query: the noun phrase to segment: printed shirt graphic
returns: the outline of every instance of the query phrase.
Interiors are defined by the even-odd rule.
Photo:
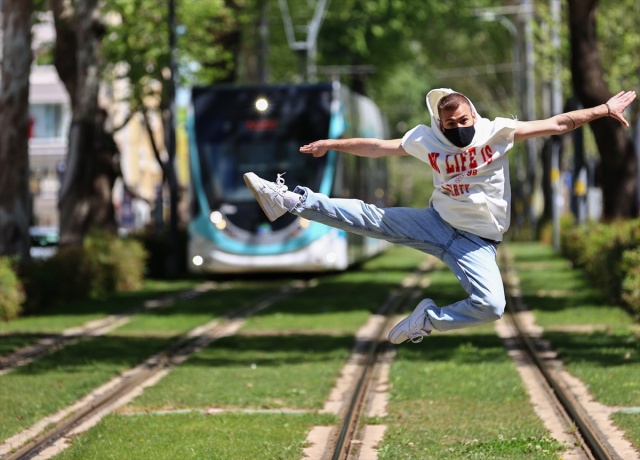
[[[405,134],[401,143],[407,153],[430,165],[432,169],[435,189],[431,198],[431,206],[435,208],[443,219],[455,228],[470,232],[484,238],[501,241],[504,233],[508,229],[510,217],[510,198],[509,169],[507,153],[512,147],[516,120],[497,118],[493,121],[479,117],[475,123],[476,134],[471,145],[465,148],[460,148],[443,143],[441,133],[436,134],[433,129],[420,124]]]

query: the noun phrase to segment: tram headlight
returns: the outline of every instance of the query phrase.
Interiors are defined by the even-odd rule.
[[[256,100],[255,105],[256,109],[260,112],[263,112],[267,110],[269,106],[269,103],[267,99],[263,97],[261,97]]]
[[[210,220],[215,226],[218,230],[223,230],[226,228],[227,224],[225,219],[220,211],[213,211],[210,215]]]
[[[299,226],[304,229],[309,228],[309,227],[311,223],[310,221],[304,218],[300,218],[299,221]]]
[[[193,257],[192,260],[193,265],[198,267],[202,265],[204,261],[203,257],[199,255],[197,255]]]
[[[214,224],[216,224],[222,220],[223,220],[223,216],[222,216],[221,212],[217,211],[213,211],[210,215],[210,221]]]
[[[337,258],[337,256],[335,252],[330,252],[326,254],[326,261],[331,264],[336,262]]]

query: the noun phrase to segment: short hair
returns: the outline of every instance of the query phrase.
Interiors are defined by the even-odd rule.
[[[441,98],[438,103],[437,108],[439,116],[442,110],[453,110],[457,109],[460,105],[465,104],[471,108],[471,104],[468,98],[460,93],[454,92],[446,95]]]

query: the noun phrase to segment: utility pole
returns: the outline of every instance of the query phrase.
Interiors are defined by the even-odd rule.
[[[525,40],[524,45],[524,57],[525,67],[524,90],[525,95],[524,104],[524,111],[525,121],[531,121],[536,119],[535,100],[535,86],[534,69],[535,63],[534,54],[532,22],[533,16],[533,0],[521,0],[522,17]],[[525,191],[528,201],[530,227],[535,231],[538,216],[534,204],[534,198],[536,190],[536,175],[538,154],[535,139],[528,139],[525,141],[527,156],[527,165],[526,163],[527,177]]]
[[[317,38],[330,0],[317,0],[313,16],[310,22],[305,25],[300,27],[306,34],[305,40],[296,40],[295,31],[288,5],[288,0],[279,0],[279,4],[285,28],[288,43],[290,48],[299,54],[300,58],[301,72],[304,81],[315,81],[317,74],[317,67],[316,63],[317,51]]]

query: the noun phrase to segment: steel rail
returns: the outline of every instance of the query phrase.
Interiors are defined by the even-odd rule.
[[[584,410],[582,406],[559,382],[539,355],[537,348],[529,334],[525,331],[517,317],[517,312],[525,310],[520,304],[521,299],[519,295],[512,292],[511,286],[505,283],[505,288],[507,304],[507,309],[510,313],[509,317],[517,333],[517,337],[523,345],[546,382],[553,391],[551,397],[555,398],[566,414],[575,425],[578,432],[589,449],[589,453],[597,460],[622,460],[610,444],[603,436],[598,434],[599,430],[589,420],[588,414]],[[503,256],[503,263],[507,271],[513,272],[513,268],[508,260]]]
[[[367,356],[352,393],[348,407],[344,416],[338,437],[333,448],[332,460],[347,460],[349,456],[349,446],[357,430],[357,426],[361,417],[365,400],[368,394],[378,357],[387,349],[383,335],[390,323],[392,316],[407,299],[413,299],[421,293],[421,287],[418,282],[433,266],[431,259],[429,263],[415,271],[412,275],[415,280],[415,284],[406,285],[391,294],[387,300],[380,308],[377,314],[384,315],[385,319],[373,335],[375,339],[366,343]]]

